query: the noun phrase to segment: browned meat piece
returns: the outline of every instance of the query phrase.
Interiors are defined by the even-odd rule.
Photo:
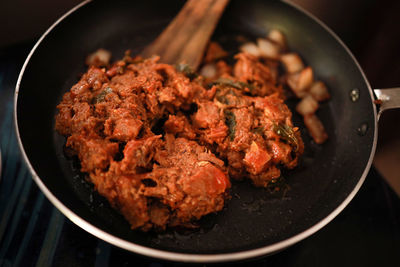
[[[271,160],[271,156],[266,149],[259,145],[255,142],[253,141],[245,155],[244,159],[243,160],[249,173],[255,175],[259,174],[264,171],[267,167],[267,163]]]
[[[151,169],[154,161],[152,161],[158,147],[161,146],[160,135],[156,135],[158,136],[153,136],[142,139],[136,140],[133,139],[126,143],[125,147],[123,151],[124,157],[120,164],[120,168],[124,173],[128,173],[135,174],[138,172],[138,168]]]
[[[182,114],[177,114],[179,115],[169,115],[169,116],[168,120],[164,123],[164,128],[167,133],[170,133],[180,137],[184,137],[188,139],[192,140],[196,138],[196,134],[192,126],[187,118]]]
[[[274,80],[275,74],[271,72],[270,68],[266,65],[259,61],[257,57],[244,53],[239,53],[236,57],[238,60],[235,65],[233,71],[235,77],[241,81],[253,84],[253,89],[249,91],[252,95],[263,96],[269,95],[273,93],[278,92],[283,96],[283,92],[281,87],[276,87],[276,81]]]
[[[214,143],[221,143],[226,137],[228,132],[228,128],[225,124],[223,120],[223,114],[221,114],[221,109],[217,105],[212,102],[208,101],[198,103],[198,111],[193,115],[192,119],[193,125],[201,135],[201,139],[205,142],[210,144]]]
[[[143,122],[131,114],[131,112],[127,109],[122,108],[118,108],[113,110],[110,115],[108,119],[104,122],[104,133],[111,138],[117,140],[123,141],[127,141],[136,138],[140,131],[143,124]]]
[[[81,162],[81,170],[84,172],[89,172],[94,171],[97,169],[106,169],[109,165],[110,162],[118,151],[118,143],[112,143],[102,139],[96,139],[75,134],[69,137],[66,146],[72,148],[73,150],[78,152],[78,155]]]

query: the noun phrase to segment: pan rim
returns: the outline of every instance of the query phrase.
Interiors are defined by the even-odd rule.
[[[134,243],[115,236],[100,229],[80,217],[61,202],[45,185],[35,171],[29,160],[24,148],[19,131],[18,122],[17,107],[19,91],[24,72],[32,56],[40,44],[53,29],[67,17],[80,8],[93,1],[91,0],[86,0],[67,12],[51,25],[45,33],[38,40],[30,52],[22,67],[16,84],[14,96],[14,124],[19,147],[23,158],[34,180],[40,189],[53,205],[75,224],[91,234],[111,244],[129,251],[153,258],[157,258],[165,260],[181,262],[206,263],[236,261],[268,255],[286,248],[310,236],[321,229],[330,222],[349,204],[361,187],[364,182],[372,164],[377,144],[377,112],[376,107],[373,103],[374,97],[371,87],[362,69],[352,53],[336,34],[332,30],[316,17],[301,7],[287,0],[281,0],[286,4],[293,7],[310,18],[324,28],[343,48],[351,58],[360,72],[369,91],[374,112],[374,125],[373,142],[369,159],[359,180],[353,189],[343,202],[327,216],[306,230],[286,239],[271,245],[245,251],[213,254],[205,254],[183,253],[160,250],[140,245]]]

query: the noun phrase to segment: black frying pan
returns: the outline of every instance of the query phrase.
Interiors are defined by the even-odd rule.
[[[264,36],[269,29],[279,29],[286,35],[291,49],[300,53],[307,64],[312,66],[318,79],[323,80],[330,89],[332,99],[321,106],[318,115],[325,124],[330,140],[322,146],[312,143],[307,133],[303,131],[306,150],[299,168],[284,174],[290,190],[273,194],[267,190],[253,187],[249,182],[233,182],[232,197],[222,212],[207,216],[200,221],[201,228],[191,231],[168,230],[164,233],[143,233],[130,230],[128,223],[98,195],[80,172],[76,162],[65,157],[63,150],[65,139],[54,131],[55,108],[62,96],[78,79],[80,74],[86,71],[84,61],[86,56],[99,48],[111,50],[115,59],[121,58],[125,50],[130,49],[137,54],[160,33],[183,5],[183,1],[97,1],[84,3],[71,11],[48,30],[35,46],[24,65],[17,83],[15,98],[15,116],[21,149],[35,181],[50,201],[75,223],[92,234],[119,247],[144,255],[178,261],[206,262],[231,261],[270,254],[287,247],[313,234],[329,222],[349,203],[361,186],[369,170],[375,150],[377,137],[377,114],[372,91],[360,67],[349,51],[333,33],[313,17],[291,4],[275,1],[232,1],[227,8],[213,37],[228,45],[234,40],[230,37],[240,34],[250,37]],[[295,115],[294,120],[301,125],[301,119]]]

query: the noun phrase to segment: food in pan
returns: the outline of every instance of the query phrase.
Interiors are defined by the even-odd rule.
[[[300,100],[296,107],[296,111],[303,116],[304,123],[315,143],[322,144],[329,138],[322,123],[316,114],[320,102],[324,102],[330,98],[330,94],[325,84],[321,81],[315,80],[313,70],[310,66],[306,66],[300,56],[296,53],[288,51],[285,37],[279,30],[271,30],[266,38],[261,38],[257,40],[257,44],[253,42],[248,42],[242,45],[241,50],[245,52],[253,55],[259,58],[267,58],[270,66],[274,62],[278,61],[285,71],[278,80],[285,86]],[[273,69],[274,75],[279,75],[275,65]]]
[[[235,63],[229,66],[225,60],[228,55],[217,43],[210,43],[199,76],[183,64],[175,66],[161,63],[157,57],[144,59],[139,56],[132,57],[128,51],[122,59],[110,64],[110,53],[103,49],[88,57],[89,69],[64,97],[57,107],[59,112],[56,118],[56,131],[67,137],[66,146],[70,152],[79,158],[81,168],[100,195],[104,196],[130,223],[132,228],[147,231],[153,229],[159,230],[176,226],[193,227],[198,219],[207,214],[220,211],[229,197],[230,179],[249,179],[255,186],[266,187],[280,177],[282,168],[292,169],[297,166],[304,147],[299,128],[293,125],[291,112],[285,103],[285,89],[288,85],[298,97],[302,98],[297,109],[304,117],[306,124],[318,144],[327,138],[322,125],[315,114],[319,102],[328,98],[321,93],[321,88],[326,89],[321,82],[314,82],[310,67],[305,67],[296,54],[286,53],[286,43],[281,32],[272,31],[267,38],[243,45],[240,52],[234,56]],[[287,72],[282,74],[279,70],[279,64],[285,65]]]

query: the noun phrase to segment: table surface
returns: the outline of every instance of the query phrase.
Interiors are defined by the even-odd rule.
[[[167,266],[175,266],[181,264],[170,262],[162,262],[144,257],[122,250],[99,239],[86,232],[67,219],[48,201],[35,184],[21,157],[14,130],[13,113],[13,99],[14,89],[19,71],[33,43],[14,45],[0,54],[0,148],[2,152],[2,170],[0,184],[0,266]],[[305,240],[275,255],[251,261],[253,266],[400,266],[400,200],[373,167],[360,191],[346,209],[323,229]],[[233,265],[240,265],[243,263],[233,263]]]

